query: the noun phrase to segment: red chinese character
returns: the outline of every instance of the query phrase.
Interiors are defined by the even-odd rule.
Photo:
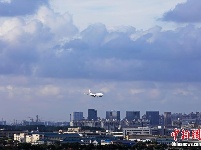
[[[192,139],[194,139],[201,140],[201,136],[200,132],[201,134],[200,129],[194,129],[196,130],[192,130]]]
[[[180,131],[180,130],[176,128],[175,127],[174,132],[171,133],[171,136],[174,137],[174,140],[177,141],[177,137]]]
[[[190,136],[190,132],[191,131],[187,130],[182,129],[181,134],[182,132],[181,138],[182,140],[187,139],[188,140]]]

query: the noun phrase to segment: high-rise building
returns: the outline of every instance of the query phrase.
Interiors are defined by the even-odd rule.
[[[146,119],[150,121],[150,125],[159,125],[159,111],[146,111]]]
[[[171,112],[164,112],[164,126],[166,127],[170,127],[172,125]]]
[[[4,120],[0,121],[0,125],[6,125],[6,121],[2,121]]]
[[[83,120],[83,112],[73,112],[73,121],[76,121]]]
[[[164,115],[162,114],[160,115],[159,116],[159,125],[165,126],[164,125]]]
[[[136,120],[140,119],[140,111],[126,111],[126,119],[129,121]]]
[[[88,120],[92,121],[91,120],[97,121],[95,120],[97,120],[97,110],[93,109],[88,109]]]
[[[120,111],[106,111],[106,119],[113,120],[120,120]]]

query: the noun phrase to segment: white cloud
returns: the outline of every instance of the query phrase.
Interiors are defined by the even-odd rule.
[[[8,32],[14,29],[15,28],[16,28],[20,27],[24,25],[24,21],[22,19],[18,18],[10,18],[12,19],[5,20],[1,26],[0,27],[0,36],[3,36],[7,34],[7,32]]]
[[[7,88],[7,90],[12,91],[13,90],[13,86],[9,85],[5,88]]]
[[[60,89],[58,87],[51,85],[47,85],[45,86],[40,89],[40,93],[45,96],[56,96],[60,94]]]
[[[74,24],[73,26],[73,21],[72,17],[69,13],[65,13],[62,15],[58,13],[55,13],[54,11],[47,7],[44,6],[40,8],[35,17],[35,18],[43,23],[43,25],[44,25],[50,28],[51,32],[58,38],[71,37],[75,35],[78,31],[77,27]]]

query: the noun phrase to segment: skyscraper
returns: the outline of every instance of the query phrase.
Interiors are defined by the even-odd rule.
[[[170,127],[172,125],[171,112],[164,112],[164,126],[166,127]]]
[[[126,111],[126,119],[129,121],[136,120],[140,119],[140,111]]]
[[[113,120],[120,120],[120,111],[106,111],[106,119]]]
[[[83,120],[83,112],[73,112],[73,121],[76,121]]]
[[[146,111],[146,119],[150,121],[150,125],[159,125],[159,111]]]
[[[97,120],[97,110],[93,109],[88,109],[88,120],[92,121],[91,120],[97,121],[95,120]]]

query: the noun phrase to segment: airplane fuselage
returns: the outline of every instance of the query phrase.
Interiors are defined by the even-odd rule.
[[[88,95],[95,97],[102,97],[103,95],[103,93],[92,93],[89,89],[89,94]]]

